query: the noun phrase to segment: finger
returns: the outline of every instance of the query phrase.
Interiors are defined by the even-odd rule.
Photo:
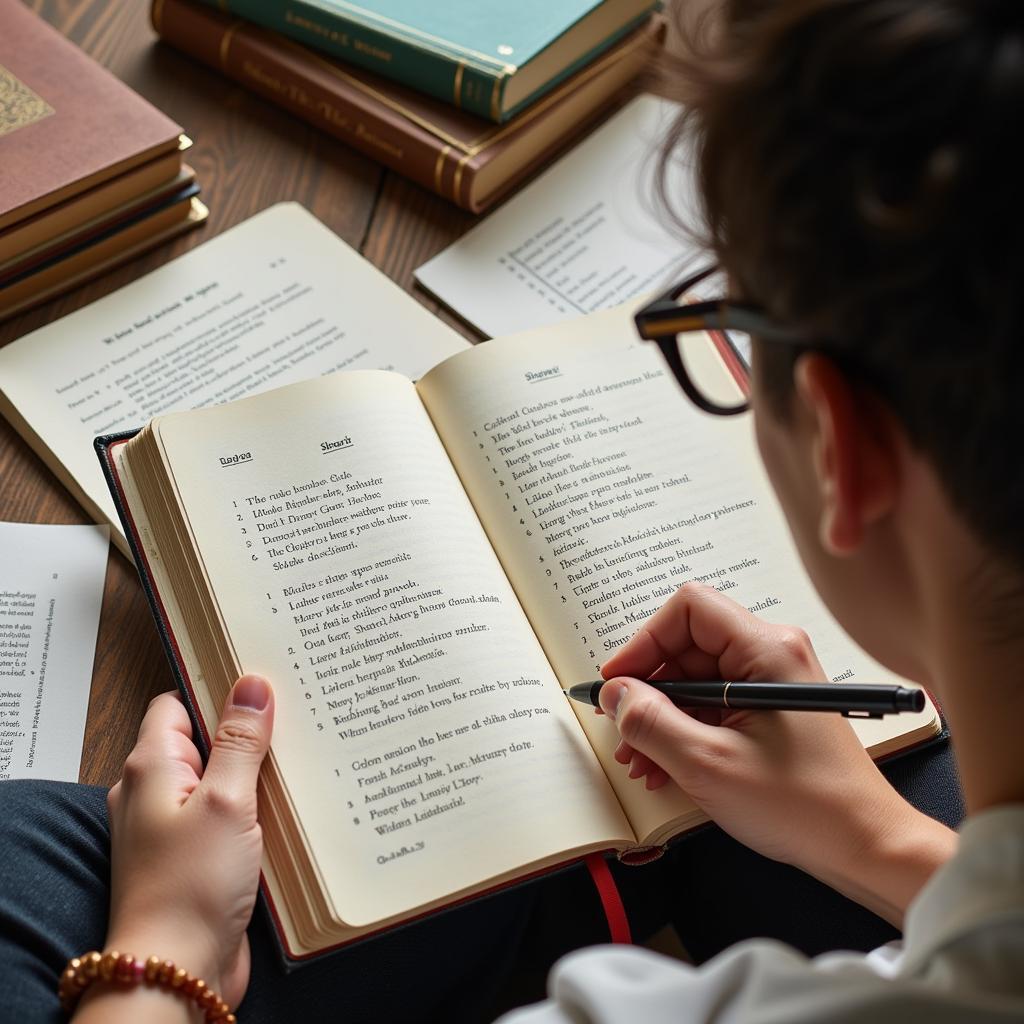
[[[168,692],[159,695],[152,700],[140,726],[137,742],[126,760],[122,773],[124,787],[133,791],[143,790],[180,797],[182,789],[195,781],[198,754],[191,740],[191,725],[187,712],[175,693]]]
[[[200,789],[223,800],[222,806],[255,809],[256,783],[260,767],[269,748],[273,723],[274,698],[270,683],[260,675],[244,675],[236,682],[229,695],[214,737],[210,754]]]
[[[677,661],[694,647],[717,660],[731,644],[748,641],[756,635],[755,624],[757,620],[752,614],[711,587],[690,583],[681,587],[601,669],[605,678],[623,675],[646,679],[665,662]]]
[[[664,663],[674,661],[689,668],[699,668],[704,676],[713,663],[692,653],[698,652],[711,658],[717,669],[711,678],[809,680],[823,678],[823,673],[807,635],[794,627],[767,623],[713,588],[695,584],[686,584],[601,668],[606,679],[618,674],[646,680]],[[696,675],[687,671],[688,679]]]
[[[201,755],[193,742],[179,734],[170,738],[168,748],[171,756],[185,766],[198,782],[203,773],[203,765]]]
[[[654,789],[659,788],[669,780],[668,774],[644,755],[637,753],[624,740],[620,742],[614,753],[615,760],[621,764],[629,766],[628,776],[632,778],[645,777],[645,784],[648,789]],[[636,766],[642,766],[642,770],[634,771]]]
[[[645,678],[650,681],[680,679],[682,675],[679,663],[676,659],[671,659],[660,666]]]
[[[665,770],[656,766],[645,778],[645,788],[649,791],[653,791],[661,788],[671,781],[670,777]]]
[[[617,678],[601,689],[600,699],[606,713],[613,717],[622,739],[634,752],[632,762],[639,753],[667,772],[685,790],[688,779],[710,761],[721,756],[724,750],[738,738],[728,730],[704,724],[673,705],[667,697],[639,680]]]
[[[714,680],[720,678],[717,657],[693,646],[687,651],[680,655],[677,661],[679,668],[679,674],[676,678],[687,680]]]
[[[168,691],[160,694],[151,701],[139,729],[137,745],[155,737],[161,741],[169,733],[178,733],[191,740],[192,736],[192,726],[187,711],[182,703],[177,691]]]
[[[653,761],[644,754],[639,752],[634,752],[629,764],[628,777],[632,779],[637,779],[645,776],[658,767]]]
[[[688,713],[702,723],[713,726],[721,726],[725,717],[729,713],[722,709],[716,708],[695,708],[688,709]]]

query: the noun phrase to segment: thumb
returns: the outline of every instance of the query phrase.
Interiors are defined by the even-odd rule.
[[[691,772],[698,769],[704,752],[716,742],[721,743],[725,730],[701,722],[672,704],[668,697],[637,679],[618,677],[602,686],[599,697],[602,710],[614,720],[621,737],[633,750],[645,755],[670,775],[684,788]]]
[[[241,800],[254,797],[259,770],[270,744],[273,722],[274,700],[270,683],[262,676],[251,674],[240,677],[229,695],[213,741],[210,755],[201,784],[202,788],[216,790],[220,796]]]

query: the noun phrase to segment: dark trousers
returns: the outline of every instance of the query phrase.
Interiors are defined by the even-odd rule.
[[[251,983],[238,1015],[243,1024],[262,1022],[374,1021],[383,1024],[418,1021],[483,1022],[512,1006],[543,997],[543,979],[552,962],[567,951],[609,938],[597,896],[584,869],[575,868],[514,888],[351,947],[285,974],[263,914],[259,909],[248,932],[253,953]],[[0,782],[0,1022],[54,1022],[63,1020],[55,994],[59,974],[70,957],[104,945],[109,887],[109,834],[103,789],[59,783]],[[813,955],[831,949],[870,949],[895,937],[897,932],[873,915],[800,872],[755,855],[711,826],[680,840],[661,861],[639,868],[612,865],[638,942],[666,923],[672,923],[697,963],[740,939],[770,935]],[[955,826],[963,815],[960,793],[950,750],[944,742],[896,760],[884,769],[896,788],[925,812]],[[141,958],[160,950],[133,950]]]

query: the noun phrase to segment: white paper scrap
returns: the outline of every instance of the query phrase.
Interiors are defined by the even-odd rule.
[[[657,157],[664,135],[681,108],[676,103],[650,95],[637,97],[524,190],[448,248],[415,271],[419,283],[486,336],[495,337],[528,330],[622,304],[633,297],[666,289],[707,257],[685,233],[671,223],[655,202]],[[667,186],[673,210],[689,223],[698,224],[690,160],[684,152],[673,158]]]
[[[105,527],[0,523],[0,779],[33,778],[78,781],[109,545],[109,530]]]

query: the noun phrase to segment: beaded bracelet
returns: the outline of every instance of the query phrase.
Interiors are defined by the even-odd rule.
[[[225,1002],[201,979],[194,977],[171,961],[152,956],[143,962],[128,954],[111,951],[102,954],[95,950],[70,960],[61,977],[58,992],[64,1010],[71,1013],[85,989],[95,982],[111,983],[126,988],[144,984],[180,995],[193,1002],[204,1014],[205,1021],[221,1024],[237,1024],[236,1017]]]

